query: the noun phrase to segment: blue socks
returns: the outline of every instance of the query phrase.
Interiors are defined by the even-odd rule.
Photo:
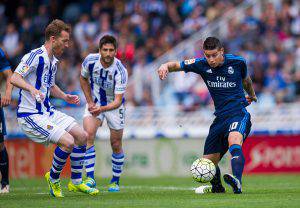
[[[62,170],[65,165],[67,159],[70,154],[70,153],[64,151],[58,146],[57,146],[54,152],[53,158],[52,165],[50,172],[50,178],[52,182],[54,182],[58,180],[60,176],[60,174]]]
[[[114,182],[118,184],[119,184],[120,175],[121,175],[123,167],[124,161],[124,153],[121,153],[117,154],[113,153],[112,156],[112,166],[113,178],[112,178],[110,183],[114,183]]]
[[[71,179],[73,184],[80,184],[82,181],[82,172],[84,160],[84,158],[86,150],[86,146],[74,146],[73,150],[70,156],[71,166]]]
[[[86,150],[84,159],[84,163],[86,172],[86,176],[90,178],[93,178],[94,180],[95,163],[96,156],[95,149],[94,145],[90,147]]]
[[[212,185],[213,186],[222,186],[221,179],[221,174],[219,166],[216,166],[216,173],[214,177],[210,182]]]
[[[232,157],[231,161],[232,171],[233,175],[241,182],[243,170],[244,169],[245,159],[243,154],[241,145],[233,144],[235,145],[230,146],[229,149],[230,154],[231,152]]]

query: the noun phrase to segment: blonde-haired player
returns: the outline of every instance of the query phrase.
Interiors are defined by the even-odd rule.
[[[75,119],[61,112],[54,109],[50,102],[49,98],[50,94],[55,97],[60,98],[71,104],[79,104],[79,97],[75,95],[65,94],[55,83],[55,75],[57,70],[58,58],[69,45],[71,27],[60,20],[53,20],[47,27],[45,31],[45,44],[25,55],[16,69],[11,79],[11,83],[20,89],[19,96],[19,102],[17,112],[19,126],[28,137],[35,142],[47,145],[51,143],[57,144],[53,157],[52,166],[49,172],[46,173],[45,177],[48,183],[51,195],[55,197],[63,197],[59,177],[69,155],[71,160],[71,180],[68,185],[69,191],[80,191],[92,195],[99,193],[97,189],[86,186],[82,181],[81,176],[84,156],[86,148],[87,133],[76,123]]]

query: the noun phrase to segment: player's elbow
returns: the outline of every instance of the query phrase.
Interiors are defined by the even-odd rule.
[[[19,78],[18,76],[21,76],[16,73],[13,73],[10,79],[10,83],[15,86],[17,86],[17,85]]]

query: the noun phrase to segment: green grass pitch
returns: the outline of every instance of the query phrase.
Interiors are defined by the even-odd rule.
[[[106,191],[105,186],[109,179],[98,179],[98,186],[101,190],[101,194],[97,196],[90,196],[80,193],[69,193],[66,187],[68,180],[64,178],[62,183],[64,198],[57,199],[49,196],[46,181],[42,179],[27,179],[11,180],[11,193],[7,195],[0,195],[0,208],[11,208],[20,207],[24,208],[43,207],[56,207],[73,208],[77,207],[92,208],[96,207],[107,208],[116,208],[153,207],[158,208],[162,207],[171,208],[178,207],[182,208],[189,207],[201,208],[208,207],[220,207],[224,208],[228,207],[232,208],[239,207],[244,208],[253,207],[257,207],[261,208],[268,207],[272,208],[277,207],[300,208],[300,175],[253,175],[244,177],[243,186],[243,194],[239,195],[234,195],[231,189],[226,186],[226,194],[210,194],[200,195],[194,193],[193,188],[200,186],[190,178],[171,178],[167,177],[155,178],[122,178],[121,183],[121,192],[117,193],[110,193]]]

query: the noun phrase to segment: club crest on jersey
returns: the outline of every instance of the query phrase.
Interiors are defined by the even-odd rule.
[[[189,65],[195,63],[195,59],[189,59],[184,61],[185,65]]]
[[[47,129],[50,130],[54,129],[53,128],[53,126],[49,125],[47,125]]]
[[[22,74],[26,73],[29,69],[30,67],[28,65],[24,65],[20,71]]]
[[[205,71],[208,73],[212,73],[212,69],[209,69]]]
[[[112,74],[108,75],[108,79],[111,80],[112,80],[112,75],[110,75]]]
[[[234,70],[232,66],[229,66],[228,68],[228,72],[229,74],[233,74],[234,72]]]

